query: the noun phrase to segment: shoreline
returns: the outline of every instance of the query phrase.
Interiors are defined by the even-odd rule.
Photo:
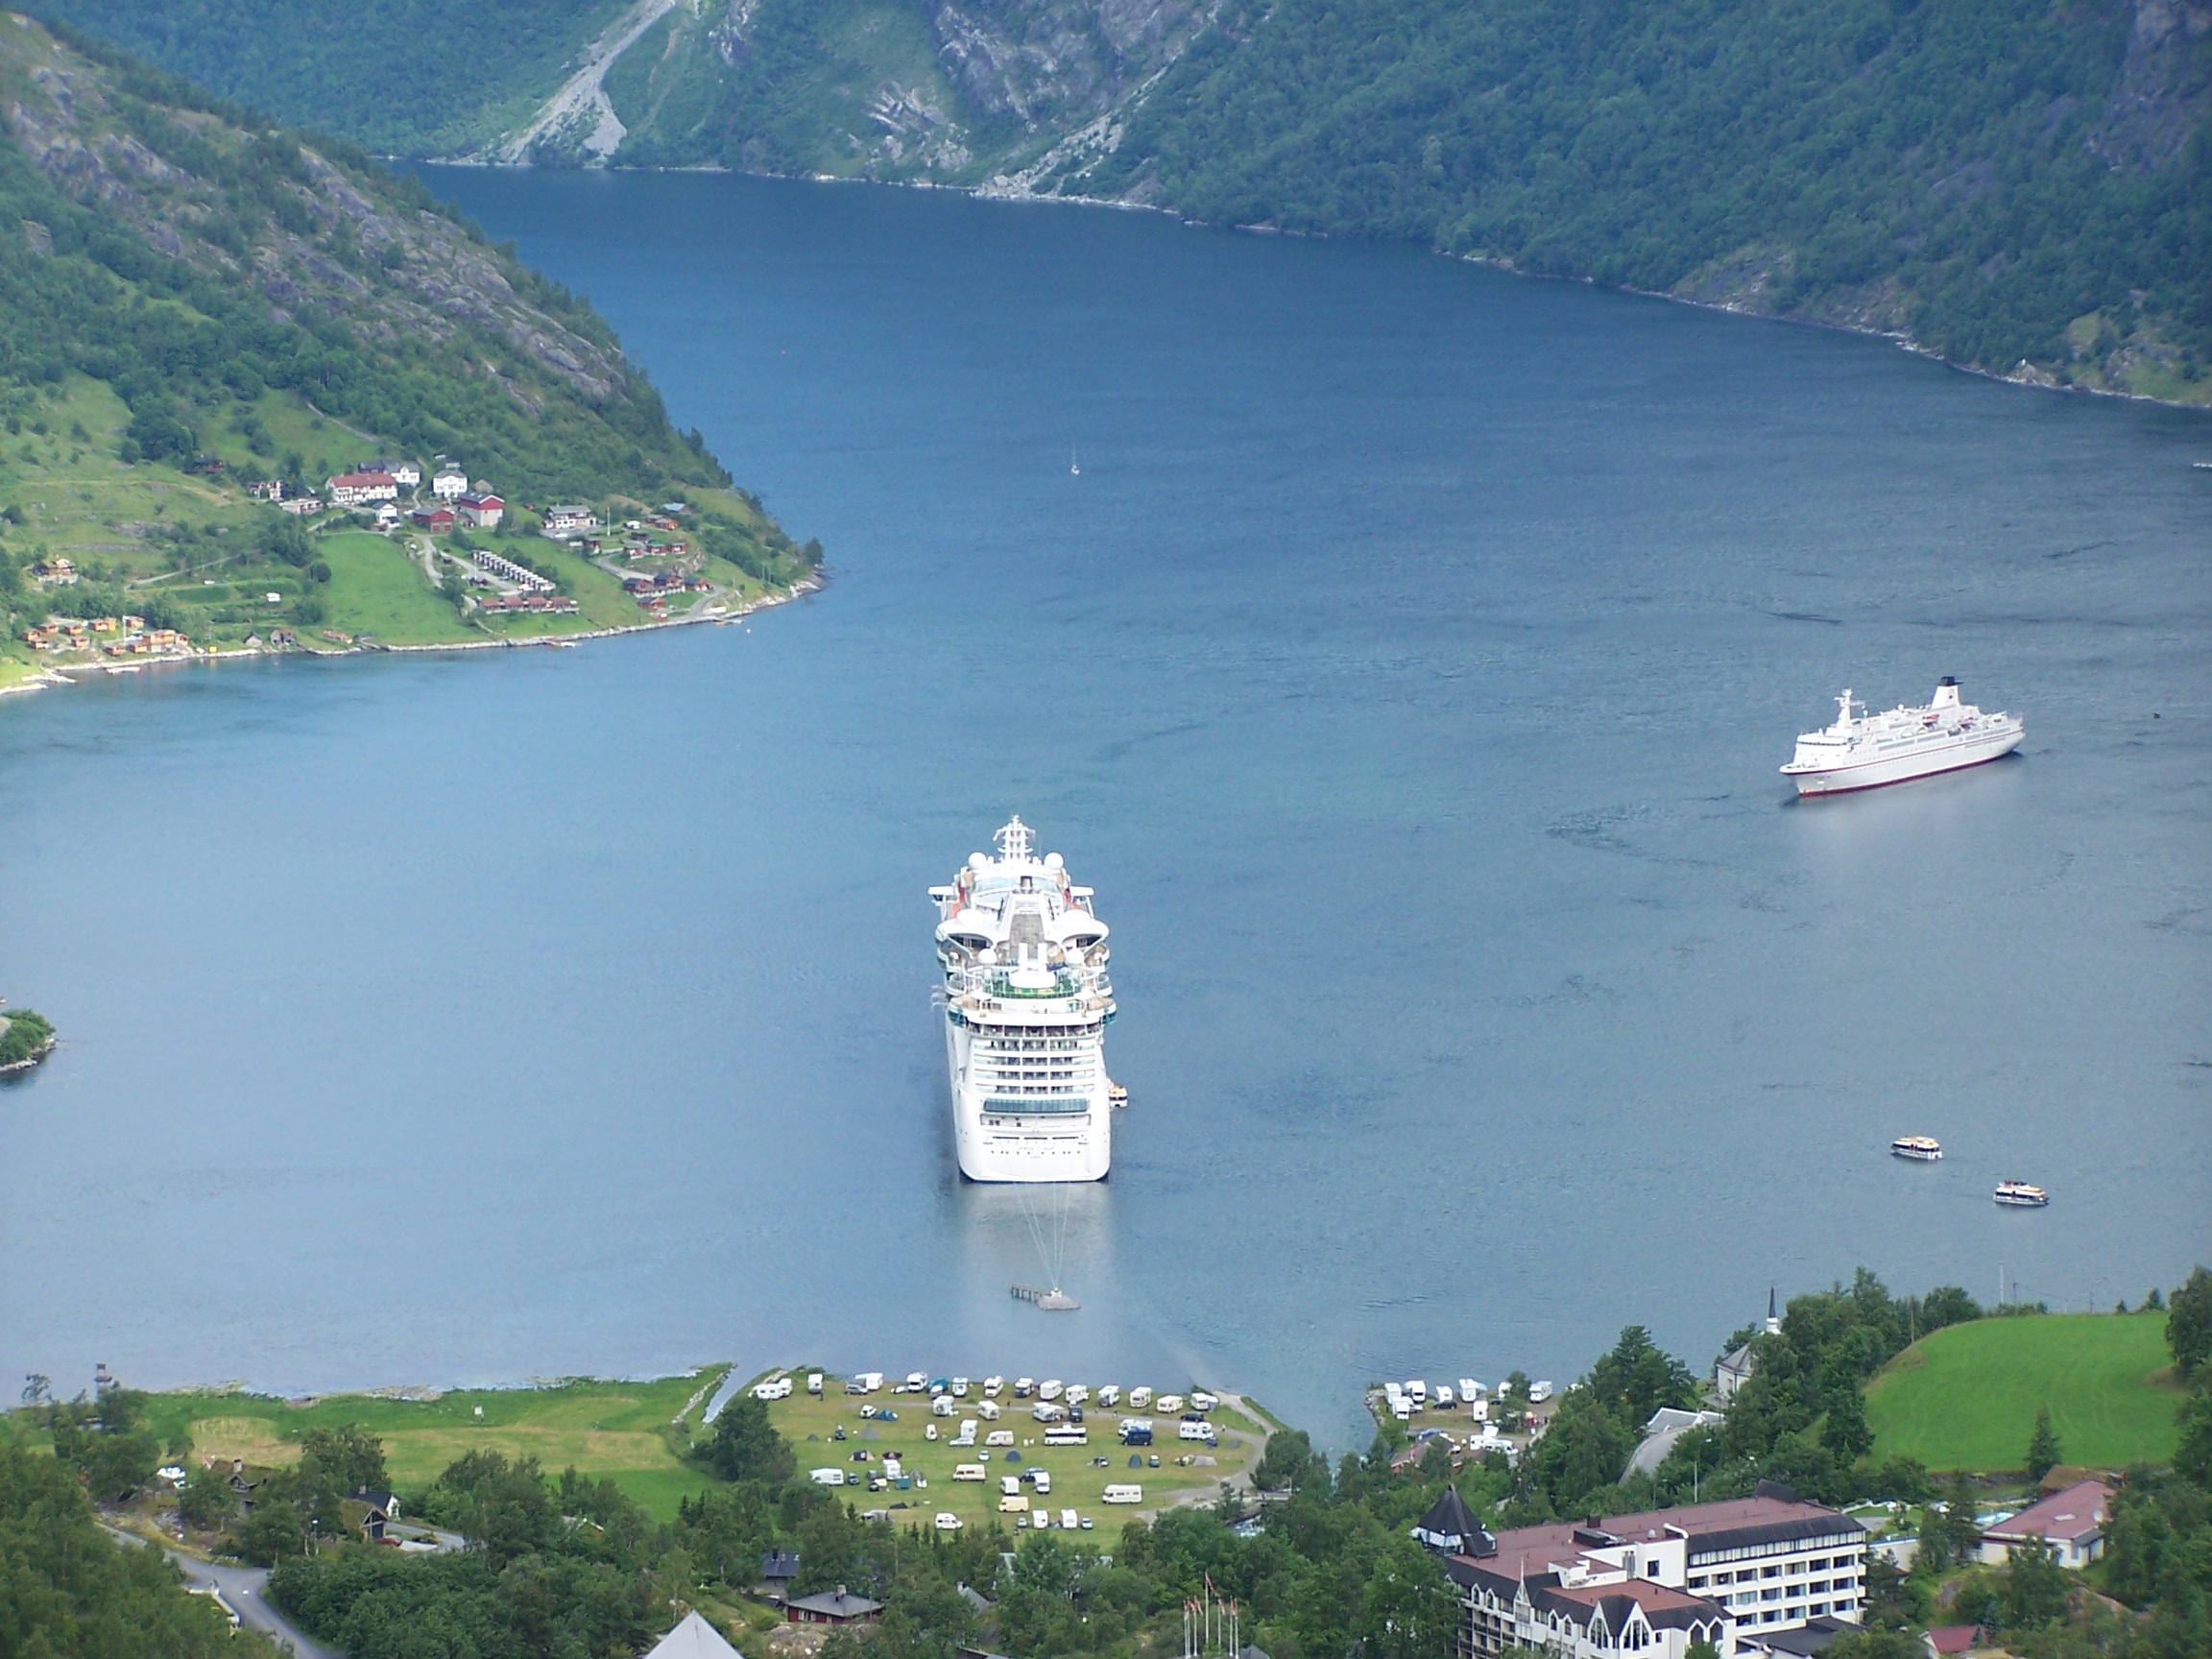
[[[489,637],[475,640],[359,645],[284,650],[210,647],[178,655],[142,658],[129,663],[88,662],[45,667],[20,681],[0,687],[0,697],[73,685],[93,676],[289,657],[338,659],[391,654],[444,653],[568,647],[589,640],[705,625],[727,625],[824,589],[827,581],[818,570],[782,592],[766,594],[730,610],[654,621],[514,638]]]
[[[2106,398],[2212,416],[2212,402],[2189,402],[2138,392],[2062,381],[2026,362],[2005,373],[1954,360],[1896,330],[1765,311],[1734,303],[1599,281],[1596,277],[1523,271],[1508,259],[1478,253],[1455,253],[1431,246],[1435,255],[1478,265],[1525,279],[1569,282],[1743,318],[1802,326],[1887,342],[1905,352],[2001,385],[2053,393]],[[1222,225],[1190,216],[1171,206],[1130,200],[944,182],[753,171],[711,162],[676,166],[592,166],[583,171],[639,174],[711,175],[801,182],[874,185],[899,189],[951,192],[975,200],[1021,204],[1055,204],[1164,214],[1192,228],[1220,228],[1250,234],[1317,240],[1391,242],[1397,239],[1338,237],[1326,232],[1286,228],[1267,223]],[[541,169],[528,162],[493,160],[480,157],[386,158],[392,164],[536,172],[566,169]]]

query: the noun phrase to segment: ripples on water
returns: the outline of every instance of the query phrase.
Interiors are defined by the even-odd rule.
[[[1765,1301],[1871,1263],[1904,1287],[1951,1281],[2083,1306],[2172,1282],[2210,1248],[2207,553],[2212,422],[2166,411],[2023,394],[1854,340],[1490,274],[1407,252],[1200,233],[1156,218],[728,179],[464,173],[433,182],[600,307],[741,479],[832,553],[828,593],[739,628],[494,657],[280,663],[137,678],[0,705],[0,987],[59,1018],[69,1044],[35,1083],[0,1094],[0,1367],[301,1387],[664,1368],[709,1358],[1231,1382],[1346,1444],[1370,1377],[1575,1373],[1631,1319],[1699,1364]],[[1064,1225],[1074,1316],[1038,1315],[1005,1293],[1041,1270],[1022,1193],[960,1186],[949,1151],[925,891],[1017,809],[1095,887],[1118,944],[1113,1070],[1132,1088],[1111,1185],[1072,1194]],[[1940,672],[2030,719],[2022,757],[1960,778],[1798,807],[1774,769],[1845,683],[1876,704],[1923,698]],[[2045,1214],[1998,1213],[1988,1189],[2012,1174],[2055,1190]],[[1926,1169],[1885,1155],[1900,1132],[1939,1134],[1950,1157]]]

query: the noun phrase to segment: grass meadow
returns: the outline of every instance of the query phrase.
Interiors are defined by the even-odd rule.
[[[1901,1353],[1871,1383],[1866,1399],[1867,1418],[1877,1436],[1875,1455],[1907,1455],[1936,1470],[2016,1471],[2023,1467],[2037,1410],[2048,1407],[2066,1464],[2106,1467],[2169,1460],[2178,1440],[2175,1415],[2184,1396],[2175,1382],[2164,1338],[2165,1315],[2161,1313],[2073,1314],[1990,1318],[1946,1328]]]

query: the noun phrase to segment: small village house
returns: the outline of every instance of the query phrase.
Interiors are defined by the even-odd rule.
[[[457,467],[442,461],[435,470],[432,479],[432,493],[437,499],[446,501],[453,500],[469,492],[469,481],[466,472]]]
[[[62,556],[53,556],[34,563],[31,568],[34,578],[49,586],[73,586],[78,580],[78,574],[72,561]]]
[[[455,515],[449,507],[439,505],[426,510],[419,509],[413,512],[410,517],[414,524],[434,534],[449,533],[454,527],[456,522]]]
[[[694,1609],[689,1613],[646,1654],[645,1659],[739,1659],[738,1652]]]
[[[544,530],[548,536],[559,538],[587,535],[598,530],[598,522],[595,513],[587,505],[555,505],[544,509]]]
[[[504,514],[504,500],[493,493],[471,491],[457,495],[453,502],[454,511],[461,521],[473,527],[488,530],[496,529]]]
[[[250,492],[254,498],[274,503],[281,503],[284,498],[284,487],[282,481],[271,479],[252,482],[249,486]]]
[[[2015,1551],[2038,1541],[2048,1545],[2059,1565],[2073,1570],[2086,1567],[2104,1553],[2105,1526],[2111,1511],[2112,1492],[2103,1481],[2088,1479],[2072,1484],[1982,1531],[1978,1554],[1985,1564],[2003,1565]]]
[[[883,1604],[868,1598],[852,1594],[842,1583],[834,1591],[789,1599],[785,1602],[786,1619],[791,1623],[839,1625],[876,1623],[881,1612]]]

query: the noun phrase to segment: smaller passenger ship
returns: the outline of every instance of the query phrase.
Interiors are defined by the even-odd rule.
[[[2039,1186],[2016,1180],[2006,1180],[1999,1183],[1993,1194],[1994,1200],[2000,1206],[2035,1208],[2048,1206],[2050,1200],[2047,1191]]]
[[[1943,1155],[1940,1142],[1936,1138],[1923,1135],[1907,1135],[1893,1141],[1890,1149],[1894,1156],[1908,1160],[1927,1162],[1940,1161]]]
[[[1801,796],[1857,791],[1982,764],[2011,753],[2024,738],[2024,718],[2006,711],[1985,711],[1962,701],[1956,678],[1942,677],[1929,705],[1870,714],[1848,688],[1839,696],[1837,721],[1826,729],[1799,734],[1792,759],[1781,768]]]

